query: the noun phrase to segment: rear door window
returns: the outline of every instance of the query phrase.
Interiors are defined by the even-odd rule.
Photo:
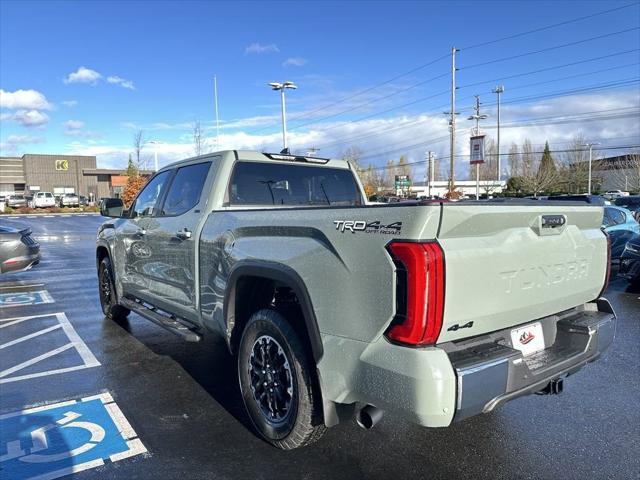
[[[161,215],[168,216],[175,216],[184,214],[198,204],[202,193],[203,188],[211,163],[212,162],[204,162],[179,168],[171,184],[162,208]]]
[[[169,178],[171,171],[167,170],[160,173],[153,177],[147,185],[145,186],[136,199],[132,211],[134,217],[141,217],[154,216],[157,202],[163,187]]]
[[[229,200],[231,205],[279,205],[302,206],[354,206],[361,205],[362,200],[352,172],[346,169],[300,165],[295,165],[259,162],[238,162],[235,167],[229,191]]]

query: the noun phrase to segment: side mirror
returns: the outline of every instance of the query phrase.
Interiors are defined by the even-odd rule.
[[[116,218],[122,217],[124,209],[124,205],[122,200],[118,198],[107,198],[102,200],[100,206],[100,212],[102,216]]]

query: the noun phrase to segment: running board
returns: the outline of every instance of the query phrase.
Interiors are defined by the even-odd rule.
[[[201,335],[196,332],[180,321],[176,319],[161,314],[141,302],[132,300],[127,298],[121,298],[119,303],[124,307],[132,311],[171,332],[188,342],[197,342],[201,340]]]

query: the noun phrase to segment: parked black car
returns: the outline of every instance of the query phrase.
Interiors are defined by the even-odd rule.
[[[40,244],[32,238],[30,228],[19,229],[7,226],[0,226],[0,273],[4,273],[18,271],[28,269],[40,260]]]
[[[619,275],[627,279],[631,283],[635,285],[640,285],[640,235],[636,235],[628,241],[620,258]]]
[[[633,213],[636,220],[640,221],[640,195],[632,195],[634,196],[619,197],[614,200],[614,205],[625,208],[629,210]]]

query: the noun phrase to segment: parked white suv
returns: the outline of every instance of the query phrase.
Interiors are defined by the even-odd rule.
[[[34,208],[38,208],[53,207],[55,206],[55,199],[52,193],[48,192],[38,192],[34,194],[32,202]]]

